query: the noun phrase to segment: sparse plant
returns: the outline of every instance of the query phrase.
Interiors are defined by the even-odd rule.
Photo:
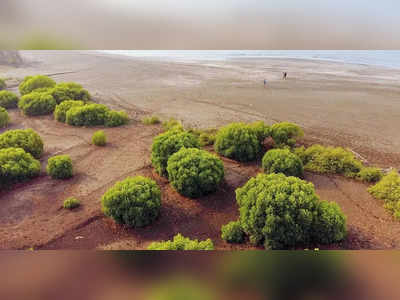
[[[160,119],[156,116],[151,116],[143,118],[142,123],[146,125],[152,125],[159,124],[161,123]]]
[[[195,251],[200,250],[214,250],[213,242],[209,239],[203,241],[193,240],[183,236],[181,234],[177,234],[173,239],[168,241],[154,242],[149,245],[148,250],[176,250],[180,251],[187,250]]]
[[[71,210],[76,208],[80,206],[80,201],[74,197],[69,197],[64,201],[63,206],[64,209],[68,209]]]
[[[35,76],[29,76],[25,77],[23,81],[19,86],[19,90],[22,96],[30,93],[34,91],[34,90],[41,89],[53,88],[56,84],[56,82],[52,79],[47,76],[41,75],[37,75]]]
[[[73,167],[71,158],[67,155],[57,155],[59,156],[54,156],[48,159],[48,163],[46,168],[48,175],[52,177],[54,179],[68,179],[72,177],[73,175]]]
[[[10,91],[4,90],[2,91],[0,91],[0,107],[7,109],[17,108],[19,99],[18,99],[17,95]]]
[[[232,221],[227,224],[222,226],[221,229],[221,238],[225,241],[229,243],[243,243],[244,241],[244,233],[242,229],[241,225],[239,221]]]
[[[164,121],[162,124],[163,127],[165,131],[168,131],[173,129],[178,130],[184,130],[183,126],[181,122],[173,118],[171,118],[167,121]]]
[[[291,176],[302,177],[303,175],[303,164],[300,158],[295,154],[291,152],[287,149],[272,149],[265,154],[262,160],[262,165],[264,172],[268,174],[273,173],[282,173],[287,176]]]
[[[105,132],[101,130],[99,130],[94,133],[92,137],[92,143],[97,146],[105,146],[107,142]]]
[[[1,134],[0,135],[0,149],[7,148],[22,148],[27,152],[31,154],[36,158],[40,158],[43,152],[43,142],[40,136],[36,132],[31,129],[27,129],[23,130],[18,128],[17,130],[9,130]]]
[[[2,107],[0,107],[0,128],[4,128],[7,127],[8,124],[10,120],[7,110]]]

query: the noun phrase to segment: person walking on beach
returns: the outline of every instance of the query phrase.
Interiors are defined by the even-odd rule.
[[[267,84],[267,80],[265,78],[264,80],[264,88],[265,88]]]
[[[287,78],[287,72],[283,72],[283,80],[286,80]]]

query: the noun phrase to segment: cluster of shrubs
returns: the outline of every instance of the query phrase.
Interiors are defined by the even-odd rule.
[[[68,179],[72,177],[73,175],[73,167],[71,158],[67,155],[57,155],[59,156],[54,156],[48,159],[48,162],[46,170],[49,176],[50,176],[54,179]]]
[[[18,96],[13,93],[9,91],[3,90],[4,91],[0,91],[0,107],[7,109],[17,108],[19,99],[18,100]]]
[[[236,198],[239,206],[240,218],[238,222],[230,223],[222,228],[223,239],[232,242],[243,242],[243,232],[247,235],[252,243],[256,245],[263,243],[266,248],[277,249],[284,249],[317,244],[328,244],[342,241],[346,235],[346,219],[337,203],[320,200],[316,194],[312,183],[308,183],[296,177],[288,177],[282,174],[260,174],[256,177],[251,179],[242,187],[236,190]]]
[[[24,130],[20,129],[15,130],[11,130],[7,131],[0,135],[0,149],[7,148],[21,148],[25,151],[31,154],[36,158],[40,158],[43,152],[43,142],[40,136],[36,132],[31,129],[26,129]]]
[[[400,220],[400,176],[398,172],[393,170],[386,175],[377,183],[373,186],[371,186],[368,190],[373,196],[379,199],[384,200],[385,204],[385,208],[389,210],[393,214],[396,219]]]
[[[8,113],[6,109],[2,107],[0,107],[0,128],[3,128],[7,126],[10,120]]]
[[[214,250],[213,242],[209,239],[203,241],[193,240],[183,236],[180,234],[178,234],[171,240],[151,243],[148,247],[148,250],[176,250],[180,251],[187,250],[195,251],[200,250]]]

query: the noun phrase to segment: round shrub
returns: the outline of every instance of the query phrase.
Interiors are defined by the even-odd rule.
[[[22,96],[17,106],[23,111],[25,115],[31,116],[51,114],[54,110],[56,106],[56,103],[53,97],[49,93],[45,92],[35,92],[37,91]]]
[[[148,250],[176,250],[181,251],[188,250],[192,251],[203,250],[214,250],[213,242],[209,239],[203,241],[193,240],[183,236],[180,233],[174,236],[173,240],[168,241],[154,242],[148,246]]]
[[[217,134],[214,146],[216,152],[226,157],[242,162],[251,161],[257,158],[257,156],[261,153],[262,147],[259,138],[258,133],[252,128],[248,125],[243,123],[233,123],[220,129]]]
[[[316,194],[312,183],[308,183],[296,177],[288,177],[282,174],[260,174],[256,177],[251,179],[242,187],[236,190],[236,198],[239,206],[240,216],[240,222],[245,233],[249,236],[252,243],[257,244],[264,242],[265,248],[280,249],[291,248],[297,246],[304,247],[313,243],[339,242],[346,234],[345,218],[338,207],[332,205],[322,204]],[[326,239],[321,237],[325,235]]]
[[[3,90],[4,91],[0,91],[0,107],[2,107],[6,109],[16,108],[18,105],[19,98],[13,93],[9,91]]]
[[[99,104],[91,104],[87,105],[81,106],[76,106],[69,109],[66,114],[66,120],[67,124],[75,126],[96,126],[105,124],[106,117],[109,110],[107,106]]]
[[[6,89],[6,87],[7,87],[4,79],[0,78],[0,91]]]
[[[365,167],[361,169],[361,171],[357,174],[357,178],[363,181],[370,182],[377,182],[382,179],[383,175],[383,173],[381,169],[380,168],[372,167]]]
[[[0,107],[0,128],[3,128],[7,126],[9,122],[9,116],[7,110],[2,107]]]
[[[170,130],[157,136],[153,139],[151,158],[152,164],[158,174],[162,176],[167,176],[167,166],[168,160],[170,156],[178,151],[183,147],[190,148],[198,148],[200,147],[198,138],[194,135],[185,131],[177,130]]]
[[[258,121],[250,124],[249,125],[251,129],[253,129],[257,137],[261,144],[270,134],[270,127],[267,125],[262,121]]]
[[[243,243],[244,239],[244,233],[241,226],[239,221],[233,221],[221,227],[221,238],[227,242],[230,243]]]
[[[56,101],[58,105],[59,104],[67,100],[78,100],[86,102],[90,100],[92,98],[91,97],[88,91],[82,88],[82,86],[76,83],[70,82],[66,83],[61,83],[57,84],[54,88],[50,89],[49,92],[53,97]]]
[[[105,146],[106,144],[106,136],[104,132],[105,131],[99,130],[94,133],[92,137],[92,143],[97,146]]]
[[[106,114],[105,123],[104,125],[108,127],[115,127],[123,125],[128,123],[129,118],[126,112],[122,111],[118,112],[119,111],[108,111]]]
[[[71,210],[80,206],[80,201],[77,199],[73,197],[70,197],[66,199],[63,204],[63,208]]]
[[[130,227],[143,227],[154,222],[159,215],[161,204],[161,191],[155,181],[141,176],[134,177],[129,177],[122,181],[118,182],[104,194],[101,200],[102,205],[102,209],[105,215],[113,218],[118,224],[125,224]]]
[[[80,107],[84,105],[84,102],[82,101],[71,100],[67,100],[57,105],[54,111],[54,116],[57,121],[65,123],[66,121],[66,115],[67,111],[73,107]]]
[[[54,156],[48,159],[48,163],[46,168],[48,175],[52,177],[54,179],[67,179],[72,177],[73,175],[73,170],[72,161],[68,155],[57,155],[59,156]]]
[[[276,147],[283,147],[287,146],[292,147],[295,145],[297,139],[303,137],[304,133],[302,129],[297,125],[292,123],[286,122],[280,122],[282,123],[277,123],[272,125],[270,129],[270,134],[275,143]]]
[[[5,186],[8,184],[19,182],[38,176],[40,172],[40,162],[32,157],[32,155],[26,152],[21,148],[6,148],[4,149],[0,149],[0,186]]]
[[[29,76],[25,77],[23,82],[19,85],[19,90],[22,96],[30,93],[35,90],[39,89],[48,88],[53,88],[56,84],[56,82],[52,79],[47,76],[41,75],[38,75],[34,76]]]
[[[274,149],[267,152],[264,156],[262,160],[262,165],[264,172],[268,174],[273,173],[282,173],[287,176],[291,176],[302,177],[303,175],[303,164],[300,158],[295,154],[294,154],[287,149]]]
[[[31,129],[26,129],[24,130],[19,129],[15,130],[11,130],[7,131],[0,135],[0,149],[5,148],[11,148],[11,147],[24,149],[27,152],[31,154],[36,158],[40,158],[43,152],[43,142],[40,136],[36,132]]]
[[[194,198],[202,196],[216,191],[218,186],[224,177],[224,167],[222,161],[216,156],[206,151],[193,148],[183,148],[168,158],[168,168],[167,166],[168,177],[171,184],[179,193],[185,196]]]

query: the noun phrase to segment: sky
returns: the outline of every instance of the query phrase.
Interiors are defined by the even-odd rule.
[[[400,49],[400,1],[396,0],[364,1],[360,0],[338,0],[334,1],[320,0],[226,0],[222,1],[214,0],[189,1],[181,0],[43,0],[0,0],[0,39],[11,43],[38,33],[60,39],[64,42],[72,41],[83,48],[98,49]]]

